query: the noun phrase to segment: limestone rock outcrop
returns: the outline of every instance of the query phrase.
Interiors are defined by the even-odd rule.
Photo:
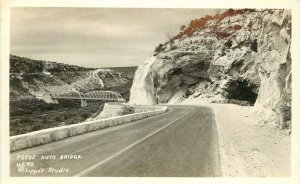
[[[126,114],[130,114],[134,112],[134,108],[130,106],[125,104],[117,103],[109,102],[111,103],[105,103],[104,107],[102,111],[98,117],[97,117],[98,119],[111,117],[124,115]]]
[[[291,39],[291,11],[280,9],[249,9],[235,10],[229,9],[222,13],[212,16],[207,16],[194,20],[166,43],[158,45],[153,56],[138,67],[131,90],[130,104],[176,103],[193,101],[194,102],[238,103],[245,105],[253,105],[261,111],[267,110],[273,112],[279,127],[284,128],[290,126],[291,112],[291,55],[290,51]]]

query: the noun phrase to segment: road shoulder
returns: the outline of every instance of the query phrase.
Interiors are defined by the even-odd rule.
[[[291,137],[283,131],[279,130],[272,126],[263,126],[254,123],[250,120],[256,117],[252,113],[253,107],[246,107],[230,104],[208,104],[207,106],[212,108],[214,112],[218,131],[218,140],[220,156],[222,176],[227,177],[290,177],[291,147]]]

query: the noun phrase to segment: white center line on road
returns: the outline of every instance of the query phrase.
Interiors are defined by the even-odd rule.
[[[187,114],[191,112],[188,112],[186,113],[180,117],[171,122],[164,126],[151,133],[135,142],[124,148],[118,152],[117,152],[103,160],[97,163],[75,175],[74,175],[75,177],[82,176],[88,173],[94,169],[102,165],[112,159],[116,157],[126,151],[138,144],[142,142],[155,134],[159,132],[170,125],[187,115]]]

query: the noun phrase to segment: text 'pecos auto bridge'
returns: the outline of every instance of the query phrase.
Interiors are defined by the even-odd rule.
[[[54,99],[80,99],[81,101],[81,107],[83,107],[87,106],[87,100],[95,100],[112,101],[121,102],[125,102],[125,101],[119,93],[111,91],[92,91],[85,93],[78,92],[76,91],[72,91],[72,92],[61,94],[50,94],[51,98]]]

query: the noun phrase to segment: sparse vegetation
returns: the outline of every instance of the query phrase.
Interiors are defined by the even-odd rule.
[[[236,15],[241,15],[247,12],[252,11],[256,11],[253,9],[229,9],[224,12],[220,14],[217,14],[213,16],[209,15],[205,15],[207,16],[197,19],[191,20],[189,24],[187,25],[181,25],[180,27],[180,31],[179,33],[175,35],[170,33],[167,35],[168,39],[168,41],[163,44],[159,44],[155,49],[155,53],[161,52],[166,44],[170,43],[174,43],[174,41],[178,39],[182,39],[185,36],[191,37],[194,33],[198,31],[206,28],[210,29],[211,33],[214,33],[217,38],[225,38],[231,36],[233,32],[242,29],[242,25],[236,25],[227,27],[227,32],[223,31],[218,30],[218,24],[227,17],[233,16]],[[209,21],[215,22],[213,26],[211,26],[207,27]],[[249,23],[248,28],[251,29],[252,27],[252,23]],[[235,30],[232,32],[228,32],[230,30]]]
[[[48,71],[53,72],[57,72],[76,71],[87,71],[91,69],[92,68],[87,68],[73,65],[69,65],[61,63],[53,62],[49,65],[46,61],[42,60],[35,60],[24,57],[14,56],[16,55],[10,55],[10,73],[21,73],[32,74],[40,72],[42,72],[45,66],[46,66]]]
[[[163,49],[164,45],[160,43],[155,49],[154,51],[155,53],[159,53],[159,52],[163,51]]]
[[[15,101],[10,101],[10,136],[26,133],[47,128],[55,127],[83,122],[85,120],[93,114],[102,110],[104,102],[100,101],[96,102],[92,101],[88,103],[88,106],[81,108],[80,105],[80,100],[60,100],[58,104],[48,104],[38,99],[32,98],[34,99],[26,99]]]
[[[225,43],[225,46],[229,48],[231,48],[232,44],[232,41],[231,40],[227,40]]]
[[[257,50],[258,48],[257,49],[258,45],[256,38],[255,41],[254,39],[252,43],[251,41],[251,50],[255,52],[259,51]]]

